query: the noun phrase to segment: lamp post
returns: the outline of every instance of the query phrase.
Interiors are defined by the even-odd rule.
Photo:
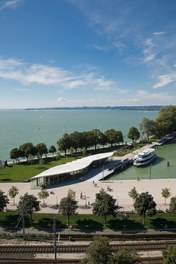
[[[104,166],[103,164],[102,174],[103,178],[103,183],[104,181]]]
[[[151,181],[151,177],[152,167],[152,163],[150,166],[150,179]]]
[[[54,255],[54,259],[56,263],[57,260],[57,249],[56,234],[56,220],[54,216],[53,223],[53,233],[54,231],[53,241]]]

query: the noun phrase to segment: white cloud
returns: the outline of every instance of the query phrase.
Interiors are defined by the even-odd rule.
[[[23,0],[6,0],[1,3],[0,4],[0,10],[8,8],[13,9],[11,8],[15,8],[23,2]]]
[[[57,102],[62,102],[66,101],[66,99],[62,97],[61,97],[57,99]]]
[[[159,81],[155,84],[154,83],[153,88],[155,88],[155,89],[163,87],[176,81],[176,75],[175,73],[171,73],[171,74],[160,75],[159,77]]]
[[[164,35],[166,33],[164,32],[153,32],[153,35],[157,35],[156,36],[160,35]]]
[[[21,60],[10,58],[6,59],[0,59],[0,71],[1,69],[3,70],[14,69],[19,66],[23,65],[23,64],[22,60]]]
[[[49,65],[37,64],[28,65],[21,60],[16,59],[10,59],[4,60],[6,59],[0,59],[0,78],[8,80],[14,80],[23,84],[28,85],[33,84],[37,84],[45,86],[51,85],[52,86],[60,86],[67,89],[76,89],[81,87],[83,88],[87,87],[93,89],[107,90],[112,89],[115,84],[114,81],[107,79],[103,76],[96,74],[94,68],[92,72],[85,72],[77,74],[77,73],[67,71],[58,67],[54,67]]]
[[[149,38],[145,40],[144,43],[145,48],[144,49],[144,62],[149,62],[155,60],[155,59],[157,52],[155,51],[156,45],[154,44],[152,39],[150,38]]]

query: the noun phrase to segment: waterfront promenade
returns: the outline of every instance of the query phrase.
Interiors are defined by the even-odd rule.
[[[91,204],[95,201],[96,193],[100,192],[102,188],[115,198],[122,211],[133,211],[133,201],[128,194],[131,189],[135,186],[138,193],[147,192],[153,195],[154,199],[157,204],[157,209],[166,210],[168,206],[170,199],[168,199],[166,206],[164,199],[161,194],[162,188],[168,188],[171,194],[171,197],[176,196],[176,179],[154,179],[138,180],[137,178],[134,180],[105,180],[104,177],[103,170],[95,175],[94,174],[94,178],[89,177],[87,181],[76,182],[58,184],[57,186],[53,186],[47,189],[49,193],[49,197],[45,200],[46,206],[42,207],[40,212],[47,213],[57,213],[56,205],[58,205],[63,197],[67,196],[68,190],[71,189],[76,192],[76,198],[79,207],[77,211],[83,214],[92,213],[92,209]],[[0,183],[0,190],[4,191],[8,196],[8,191],[11,187],[13,185],[18,188],[19,192],[15,199],[15,203],[18,204],[20,196],[22,196],[26,193],[31,194],[37,196],[40,190],[39,188],[31,188],[31,183]],[[132,158],[136,154],[142,150],[153,146],[156,143],[153,143],[142,148],[132,153],[126,155],[122,157],[115,157],[115,159],[123,160],[127,158]],[[13,206],[13,202],[10,198],[10,203],[6,209],[15,210],[17,206]],[[100,182],[99,179],[103,179]]]
[[[86,205],[92,204],[95,200],[95,196],[102,188],[115,198],[122,211],[133,211],[133,201],[128,194],[130,190],[135,186],[138,193],[149,191],[148,192],[153,196],[155,201],[157,204],[157,209],[164,210],[168,208],[169,200],[168,198],[166,205],[164,199],[161,194],[162,188],[167,188],[170,190],[171,196],[176,196],[176,188],[175,190],[176,183],[176,179],[152,179],[150,180],[121,180],[109,181],[111,180],[97,182],[96,185],[91,182],[81,182],[76,184],[72,184],[63,186],[59,186],[48,189],[50,195],[44,202],[48,205],[41,208],[40,212],[47,213],[57,213],[58,211],[55,207],[56,204],[59,204],[60,200],[67,195],[69,188],[76,192],[76,198],[79,207],[77,212],[83,214],[87,214],[92,213],[92,208]],[[41,189],[30,189],[30,183],[0,183],[0,189],[3,190],[8,195],[8,191],[12,185],[16,186],[19,190],[19,194],[16,196],[15,201],[18,205],[19,198],[26,193],[32,194],[36,196]],[[10,203],[7,207],[7,209],[15,210],[17,206],[13,206],[13,202],[11,198]],[[109,187],[111,191],[107,191]],[[80,196],[82,192],[82,197]]]
[[[49,197],[45,201],[46,205],[41,207],[41,212],[46,213],[57,213],[58,211],[56,207],[60,202],[63,197],[67,196],[68,190],[71,189],[76,192],[76,199],[78,202],[78,208],[77,212],[83,214],[92,213],[92,209],[91,204],[95,201],[96,193],[100,192],[102,188],[115,198],[122,211],[133,211],[133,201],[128,194],[131,189],[135,186],[138,193],[147,192],[153,195],[154,199],[157,204],[157,209],[164,210],[168,209],[168,205],[170,200],[169,198],[165,206],[164,199],[161,194],[162,188],[168,188],[171,194],[171,197],[176,196],[176,179],[149,179],[141,180],[143,179],[127,180],[105,180],[105,172],[102,170],[100,171],[92,178],[90,174],[86,181],[67,183],[58,185],[47,188],[49,193]],[[8,191],[13,185],[17,187],[20,193],[15,197],[15,203],[18,204],[20,196],[22,196],[26,193],[31,194],[37,196],[41,188],[31,188],[30,182],[26,183],[16,183],[0,183],[0,189],[8,195]],[[154,143],[146,146],[122,157],[113,157],[116,159],[121,160],[128,159],[132,159],[139,151],[152,147],[156,144]],[[17,208],[13,204],[13,202],[11,198],[7,209],[14,210]]]

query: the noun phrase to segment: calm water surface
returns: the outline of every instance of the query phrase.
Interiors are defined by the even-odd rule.
[[[135,179],[139,179],[139,180],[143,179],[172,178],[176,178],[176,143],[172,143],[174,144],[168,144],[160,146],[157,148],[156,153],[158,157],[156,161],[150,166],[140,168],[138,167],[132,166],[120,173],[118,173],[110,177],[109,179],[113,180],[117,179],[118,180]],[[170,162],[170,166],[166,166],[168,162]]]
[[[17,147],[17,148],[22,144],[28,142],[32,142],[33,144],[44,143],[46,144],[48,148],[52,145],[57,146],[57,141],[65,132],[70,133],[74,131],[87,131],[95,128],[99,129],[103,132],[112,128],[122,131],[122,132],[126,141],[129,128],[133,126],[139,128],[139,125],[144,117],[155,119],[158,115],[158,111],[141,111],[119,110],[33,110],[29,111],[25,110],[0,110],[0,160],[9,159],[9,154],[11,149]]]

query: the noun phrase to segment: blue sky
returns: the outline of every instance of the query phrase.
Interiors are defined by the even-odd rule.
[[[167,105],[176,103],[176,0],[170,0],[0,0],[0,108],[54,107],[71,106],[103,106],[148,105]]]

